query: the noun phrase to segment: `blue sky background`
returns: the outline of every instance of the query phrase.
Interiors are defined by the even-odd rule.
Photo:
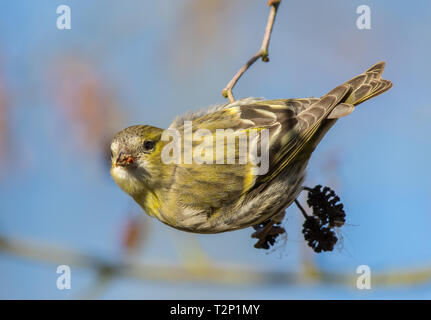
[[[264,0],[241,0],[197,5],[197,1],[52,1],[0,1],[0,77],[7,100],[7,112],[2,114],[8,125],[8,144],[0,164],[0,234],[12,238],[54,244],[118,262],[124,256],[121,239],[125,223],[130,216],[145,218],[144,213],[113,183],[104,159],[103,146],[89,143],[85,132],[80,130],[87,117],[69,115],[74,113],[63,92],[80,81],[61,82],[83,65],[106,93],[99,108],[102,136],[111,134],[129,125],[144,123],[166,128],[177,114],[224,101],[220,92],[237,70],[260,45],[268,13]],[[294,206],[288,209],[286,226],[289,241],[271,254],[253,249],[252,229],[217,235],[191,235],[179,232],[148,218],[148,240],[136,255],[146,263],[182,264],[179,245],[187,250],[197,241],[211,263],[248,265],[259,270],[301,271],[305,255],[321,270],[354,275],[357,265],[368,264],[373,272],[386,272],[431,266],[431,150],[429,141],[431,70],[431,1],[398,1],[282,0],[271,41],[269,63],[256,62],[234,89],[235,97],[295,98],[321,95],[381,60],[387,63],[384,77],[395,84],[390,91],[361,105],[352,115],[339,121],[315,152],[309,166],[308,185],[322,184],[333,186],[345,205],[348,225],[342,228],[343,246],[334,252],[315,255],[302,242],[300,215]],[[372,290],[360,291],[351,286],[326,284],[245,284],[238,286],[211,285],[202,283],[143,281],[130,278],[116,278],[97,298],[185,298],[322,299],[431,298],[431,283],[396,286],[373,286]],[[56,289],[56,265],[28,260],[0,251],[0,299],[67,299],[80,298],[95,280],[95,271],[72,268],[72,290],[62,291]],[[56,8],[62,4],[70,5],[72,13],[72,30],[58,30]],[[356,8],[363,3],[371,7],[371,30],[358,30]]]

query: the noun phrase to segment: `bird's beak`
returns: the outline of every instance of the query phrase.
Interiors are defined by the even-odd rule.
[[[135,158],[128,154],[122,151],[120,151],[114,165],[115,165],[115,167],[121,166],[125,167],[131,165],[135,163]]]

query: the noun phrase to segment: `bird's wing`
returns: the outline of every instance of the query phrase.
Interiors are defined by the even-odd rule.
[[[191,142],[193,154],[202,152],[208,147],[214,151],[212,159],[214,164],[189,164],[182,162],[175,171],[176,178],[175,189],[171,191],[178,197],[177,201],[186,206],[200,208],[206,205],[210,211],[233,203],[255,186],[256,182],[265,182],[266,178],[277,174],[291,158],[285,155],[295,154],[312,134],[319,119],[329,112],[331,106],[335,105],[347,91],[348,87],[341,86],[323,98],[276,100],[265,101],[254,99],[239,100],[234,103],[219,107],[205,114],[190,114],[174,122],[170,128],[175,128],[181,132],[184,140],[184,147],[189,139],[184,135],[185,121],[191,121],[193,135],[200,129],[208,130],[215,138],[217,130],[224,129],[227,136],[225,141],[226,145],[222,154],[216,153],[216,147],[213,139],[204,139]],[[268,149],[269,159],[269,171],[264,175],[256,175],[257,170],[263,163],[254,164],[249,161],[240,163],[245,158],[234,138],[229,141],[228,137],[234,137],[242,134],[249,138],[254,132],[260,132],[267,128],[269,141]],[[253,141],[259,147],[261,142],[259,134]],[[234,165],[228,162],[229,157],[234,158]],[[260,154],[261,148],[256,154]],[[188,152],[185,147],[184,153]],[[223,164],[219,164],[220,159]]]
[[[206,164],[200,165],[183,163],[177,166],[176,173],[176,189],[172,192],[179,192],[183,205],[201,207],[204,203],[207,207],[216,209],[233,203],[253,188],[258,187],[264,187],[288,166],[297,160],[307,161],[319,139],[325,132],[337,119],[350,113],[356,105],[387,90],[392,86],[391,82],[381,78],[385,63],[380,62],[360,75],[339,86],[320,98],[271,100],[266,101],[250,98],[236,101],[232,103],[215,107],[203,112],[189,114],[174,121],[170,128],[183,130],[185,121],[190,121],[194,132],[198,129],[205,129],[214,135],[218,129],[231,129],[230,137],[244,132],[249,138],[253,130],[260,131],[267,128],[269,135],[268,153],[269,157],[269,171],[263,175],[256,175],[256,165],[249,161],[245,164],[237,164],[242,159],[240,149],[235,145],[232,152],[227,151],[223,156],[224,160],[231,155],[235,158],[235,164]],[[200,153],[205,146],[215,149],[213,140],[202,139],[201,141],[191,141],[193,152],[198,148]],[[217,153],[212,159],[221,159]],[[259,145],[259,139],[254,142]],[[230,146],[228,141],[226,149]]]
[[[258,180],[256,184],[267,182],[273,179],[294,160],[306,161],[317,144],[329,128],[335,123],[336,119],[343,117],[351,113],[357,105],[367,100],[383,93],[393,87],[391,82],[382,78],[382,74],[385,66],[385,62],[381,61],[354,78],[337,87],[325,95],[318,99],[297,99],[285,100],[286,104],[292,107],[295,112],[294,118],[297,123],[295,126],[289,125],[284,125],[280,134],[280,139],[281,145],[274,148],[273,156],[269,173]],[[273,104],[273,101],[263,101],[259,103]],[[293,123],[295,120],[288,120]]]
[[[267,182],[273,179],[296,158],[307,143],[312,139],[322,123],[340,102],[347,96],[351,89],[350,85],[344,84],[337,87],[321,98],[299,99],[294,99],[284,100],[285,104],[291,107],[293,111],[285,118],[281,117],[282,121],[280,121],[281,129],[277,138],[272,142],[270,152],[271,161],[270,164],[270,170],[267,175],[260,177],[257,182],[260,183]],[[268,104],[274,104],[270,100]]]

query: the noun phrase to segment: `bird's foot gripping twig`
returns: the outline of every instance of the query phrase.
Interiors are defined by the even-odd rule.
[[[285,229],[281,225],[281,221],[275,221],[271,219],[267,220],[252,227],[256,230],[251,236],[253,238],[257,238],[258,240],[254,247],[260,249],[268,249],[273,246],[278,236],[285,233]]]
[[[322,251],[332,251],[338,239],[335,233],[332,229],[336,227],[341,227],[345,222],[345,213],[343,208],[343,204],[339,203],[340,199],[330,187],[324,187],[323,190],[321,185],[318,185],[313,188],[304,187],[304,190],[308,191],[308,197],[307,204],[313,209],[313,215],[307,215],[304,209],[296,199],[295,203],[305,217],[305,221],[303,225],[303,231],[304,237],[308,244],[315,252],[319,253]]]

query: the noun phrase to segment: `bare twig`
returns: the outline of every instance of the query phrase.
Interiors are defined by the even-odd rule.
[[[294,201],[298,208],[301,212],[303,215],[305,219],[309,218],[309,217],[306,212],[304,208],[301,205],[297,199],[294,200],[296,201]]]
[[[234,76],[224,89],[222,91],[222,95],[230,100],[231,103],[235,101],[232,91],[233,88],[243,74],[247,71],[250,66],[260,58],[261,58],[263,62],[269,62],[268,54],[268,50],[271,34],[277,11],[279,5],[282,0],[269,0],[266,4],[271,7],[271,8],[264,36],[261,47],[246,63]]]

